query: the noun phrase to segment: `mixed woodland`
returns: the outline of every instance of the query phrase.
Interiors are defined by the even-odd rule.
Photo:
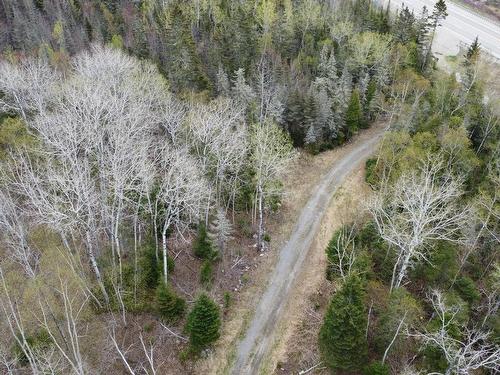
[[[378,122],[388,128],[376,154],[366,162],[366,182],[372,190],[363,213],[337,230],[326,249],[328,261],[320,271],[334,287],[316,341],[323,371],[341,374],[492,374],[500,372],[500,153],[499,94],[490,74],[497,68],[476,41],[448,61],[447,71],[440,70],[432,49],[434,35],[447,15],[444,0],[416,14],[406,7],[394,13],[367,0],[4,0],[0,1],[0,364],[1,374],[155,374],[196,372],[196,361],[212,356],[238,296],[220,286],[225,276],[222,264],[236,265],[245,242],[256,253],[268,252],[272,238],[265,225],[288,197],[282,184],[295,160],[305,153],[315,155],[352,141],[358,133]],[[186,254],[196,289],[184,290],[178,264],[181,252]]]

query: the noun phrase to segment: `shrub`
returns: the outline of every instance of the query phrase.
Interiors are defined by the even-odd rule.
[[[332,280],[343,275],[348,275],[350,272],[360,276],[364,279],[369,276],[371,269],[371,258],[367,251],[360,251],[359,247],[355,247],[356,242],[354,238],[348,239],[352,236],[351,231],[353,230],[352,226],[344,226],[334,233],[326,249],[328,264],[326,272],[326,278],[331,281]],[[344,248],[347,254],[354,257],[354,261],[352,265],[344,258],[342,263],[339,257],[339,249],[342,254]]]
[[[171,323],[177,321],[185,314],[186,304],[183,298],[177,296],[174,291],[163,283],[161,283],[157,289],[156,302],[157,300],[157,308],[158,312],[162,319],[166,321]]]
[[[141,253],[139,262],[141,283],[145,288],[150,289],[155,289],[157,286],[161,278],[163,270],[163,258],[160,253],[157,259],[156,249],[154,244],[149,244],[144,247]],[[175,264],[173,259],[168,255],[167,262],[168,272],[173,272]]]
[[[213,270],[211,262],[209,260],[205,260],[202,265],[201,267],[200,276],[200,281],[203,285],[207,286],[211,284],[213,277]]]
[[[365,334],[367,316],[365,311],[364,300],[364,293],[361,282],[358,277],[350,277],[333,297],[328,308],[319,336],[319,346],[325,364],[332,369],[350,371],[358,370],[363,367],[366,362],[367,356],[367,342]]]
[[[383,240],[378,233],[375,223],[371,221],[366,224],[360,229],[358,231],[356,235],[356,243],[365,248],[373,251],[378,249],[385,250],[386,246]]]
[[[425,347],[423,351],[423,359],[424,367],[426,368],[434,373],[445,373],[448,367],[448,363],[442,351],[438,348],[430,345]]]
[[[419,132],[436,132],[437,129],[442,122],[442,118],[438,115],[431,115],[418,129]]]
[[[447,291],[443,293],[445,305],[449,307],[454,307],[457,311],[454,315],[453,321],[448,323],[446,329],[449,336],[458,340],[462,338],[463,328],[470,320],[470,307],[460,296],[453,292]],[[426,325],[427,331],[432,332],[439,331],[442,327],[442,321],[437,315],[433,315],[430,321]]]
[[[379,235],[374,222],[369,222],[360,229],[356,235],[355,242],[358,246],[366,250],[370,256],[370,267],[381,280],[389,282],[391,280],[395,258],[394,249],[389,248]]]
[[[366,367],[363,371],[363,375],[390,375],[390,371],[388,366],[379,362],[373,362],[373,363]]]
[[[205,223],[199,223],[197,237],[193,245],[193,251],[196,256],[202,259],[210,259],[214,257],[215,253],[212,243],[208,235],[207,229]]]
[[[146,323],[143,328],[144,331],[148,333],[151,333],[152,332],[154,327],[152,323]]]
[[[421,262],[411,274],[413,279],[421,280],[425,280],[429,286],[441,287],[443,289],[447,289],[454,277],[458,269],[456,253],[456,246],[449,242],[440,241],[436,245],[430,255],[429,262]]]
[[[327,246],[326,251],[328,261],[327,272],[326,276],[328,280],[332,280],[337,277],[341,276],[341,271],[344,274],[348,272],[347,268],[348,264],[344,264],[341,270],[341,265],[339,258],[339,247],[341,252],[344,247],[347,252],[351,253],[355,251],[354,248],[353,243],[348,241],[348,238],[352,228],[351,226],[343,226],[334,233],[332,237]]]
[[[224,297],[223,295],[224,301],[224,308],[227,309],[230,307],[232,301],[232,297],[230,292],[226,291],[225,293],[224,291]]]
[[[197,299],[193,308],[188,317],[186,328],[186,330],[189,334],[189,340],[191,351],[198,353],[205,348],[218,339],[220,335],[219,331],[221,323],[219,309],[217,305],[207,295],[203,294]]]
[[[252,227],[251,224],[247,218],[242,217],[237,220],[237,225],[239,229],[239,230],[244,237],[251,237],[253,233]]]
[[[471,305],[475,303],[480,300],[480,295],[472,279],[465,276],[458,277],[454,285],[455,289],[462,299]]]
[[[53,343],[52,339],[49,334],[46,330],[43,329],[38,331],[34,334],[26,337],[26,342],[29,347],[33,350],[38,352],[42,352],[48,349]],[[16,342],[12,349],[13,355],[23,367],[29,364],[29,361],[24,352],[18,343]]]
[[[409,326],[414,326],[418,324],[422,314],[422,309],[417,300],[407,291],[403,288],[394,289],[389,295],[389,298],[385,306],[378,307],[375,311],[378,317],[373,333],[375,348],[381,356],[391,342],[403,316],[405,316],[405,323]],[[401,358],[411,351],[411,345],[409,340],[405,340],[405,336],[401,332],[393,343],[389,353],[389,357],[397,358]]]
[[[371,186],[372,187],[373,187],[377,186],[379,181],[379,177],[377,174],[377,159],[375,158],[371,158],[367,160],[366,159],[365,168],[365,182]]]

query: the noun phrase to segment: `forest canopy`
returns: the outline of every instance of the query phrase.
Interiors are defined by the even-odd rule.
[[[272,240],[266,223],[288,197],[283,185],[294,161],[303,154],[312,155],[346,144],[374,123],[387,129],[375,156],[366,162],[366,182],[371,188],[365,214],[336,231],[327,248],[326,278],[338,290],[330,297],[316,344],[321,360],[330,371],[373,374],[445,374],[494,373],[499,370],[500,139],[498,94],[489,83],[487,62],[477,40],[460,53],[450,75],[438,69],[432,51],[434,34],[447,14],[444,0],[417,14],[405,7],[394,13],[367,0],[344,1],[296,0],[141,0],[5,0],[0,3],[0,330],[0,370],[9,372],[97,374],[102,373],[165,373],[173,363],[186,373],[192,372],[197,358],[210,356],[227,319],[231,317],[232,294],[222,286],[224,277],[243,259],[240,243],[251,243],[250,251],[264,253]],[[194,286],[187,291],[178,267],[182,253],[187,253],[184,267],[196,273]],[[164,362],[157,357],[172,352]]]

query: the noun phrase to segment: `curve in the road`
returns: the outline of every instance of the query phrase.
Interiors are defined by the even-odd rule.
[[[293,284],[301,269],[309,249],[318,230],[322,219],[328,207],[331,197],[347,175],[351,172],[374,151],[383,132],[382,128],[375,132],[373,137],[367,141],[359,140],[347,147],[352,149],[342,158],[336,162],[325,176],[321,179],[301,213],[290,238],[285,246],[281,249],[278,262],[270,277],[268,285],[258,305],[252,320],[246,333],[238,348],[236,359],[232,369],[232,374],[238,375],[247,374],[258,374],[263,359],[270,349],[275,328],[280,319],[281,314],[288,301]]]

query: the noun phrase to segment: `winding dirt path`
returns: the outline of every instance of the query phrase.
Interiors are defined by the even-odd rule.
[[[384,129],[379,127],[370,140],[358,138],[350,145],[346,146],[349,150],[342,158],[336,161],[328,172],[321,179],[301,213],[290,238],[281,250],[277,264],[269,279],[268,285],[256,309],[247,331],[239,344],[234,364],[231,371],[233,375],[250,374],[258,374],[264,358],[271,348],[275,331],[284,309],[290,297],[292,288],[301,270],[309,249],[317,233],[332,196],[348,174],[354,170],[374,152],[380,139]]]

